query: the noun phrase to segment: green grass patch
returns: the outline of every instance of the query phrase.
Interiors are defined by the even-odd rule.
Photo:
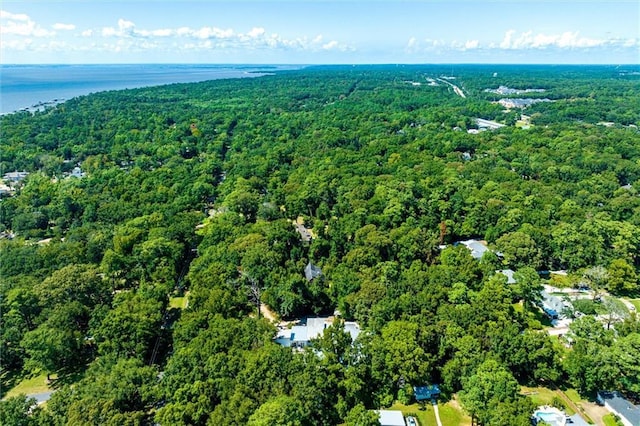
[[[618,426],[621,424],[619,423],[618,423],[614,414],[610,413],[604,416],[603,416],[602,420],[605,426]]]
[[[393,410],[398,410],[402,411],[403,415],[412,415],[416,417],[418,421],[420,426],[435,425],[436,423],[433,407],[429,404],[426,405],[424,410],[421,410],[420,404],[405,405],[399,402],[396,402],[388,409]]]
[[[577,403],[582,401],[582,399],[579,394],[575,389],[571,388],[564,390],[565,395],[567,395],[572,402]]]
[[[636,311],[640,311],[640,299],[629,299],[629,302],[633,304],[635,306],[636,310]]]
[[[540,387],[531,388],[529,387],[521,387],[521,394],[525,395],[531,399],[536,406],[551,405],[552,398],[558,394],[551,389]]]
[[[188,291],[184,296],[176,297],[170,297],[169,302],[169,307],[172,308],[181,309],[185,309],[188,305]]]
[[[25,378],[7,392],[6,397],[11,397],[16,396],[20,394],[33,394],[46,392],[52,390],[50,386],[46,381],[47,377],[45,373],[37,376],[29,378]],[[51,374],[51,379],[53,379],[57,376]]]
[[[393,410],[400,410],[404,416],[411,415],[416,417],[420,426],[431,426],[436,424],[435,411],[431,403],[427,403],[424,409],[418,404],[405,405],[397,401],[388,409]],[[439,402],[438,406],[441,420],[443,425],[450,426],[467,426],[471,425],[471,418],[465,415],[462,411],[456,404],[450,401],[443,404]]]
[[[439,406],[440,417],[443,425],[465,426],[471,424],[471,419],[467,416],[459,409],[449,402]]]
[[[554,400],[558,400],[562,403],[563,407],[557,407],[564,411],[569,415],[575,414],[575,411],[566,400],[562,393],[558,391],[543,387],[536,387],[532,388],[523,386],[520,393],[528,397],[529,397],[536,406],[542,406],[547,405],[552,406],[556,405]]]

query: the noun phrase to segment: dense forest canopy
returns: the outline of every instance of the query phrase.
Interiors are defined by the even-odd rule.
[[[1,403],[0,416],[21,415],[32,424],[293,425],[361,424],[367,410],[411,398],[413,384],[440,383],[445,397],[457,393],[466,411],[484,425],[528,425],[533,403],[518,393],[519,385],[568,383],[585,393],[609,387],[640,394],[640,361],[622,355],[640,352],[640,325],[633,314],[605,329],[590,316],[576,320],[572,347],[566,349],[543,332],[539,271],[567,270],[569,286],[585,284],[614,296],[638,296],[640,288],[640,76],[631,66],[391,66],[311,67],[253,79],[227,80],[100,93],[77,98],[37,113],[22,112],[1,116],[0,172],[28,171],[0,201],[0,301],[3,382],[40,371],[68,378],[44,409],[30,410],[30,402],[13,398]],[[337,320],[309,350],[297,351],[274,344],[276,327],[255,310],[262,302],[285,320],[340,312],[343,318],[357,321],[364,331],[354,343]],[[490,250],[478,261],[458,240],[485,239]],[[496,101],[507,98],[546,98],[523,109],[506,109]],[[311,261],[323,273],[309,281],[303,271]],[[481,131],[477,118],[499,122],[503,127]],[[293,222],[310,229],[313,239],[303,242]],[[169,299],[187,294],[188,307],[177,309]],[[524,93],[502,95],[494,91],[503,85]],[[515,269],[516,284],[495,271]]]

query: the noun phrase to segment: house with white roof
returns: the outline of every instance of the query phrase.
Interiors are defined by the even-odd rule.
[[[379,421],[381,426],[406,426],[402,412],[398,410],[376,410],[379,415]]]
[[[282,346],[288,347],[301,348],[307,346],[312,340],[322,336],[325,329],[333,324],[334,317],[317,317],[313,318],[307,318],[303,325],[295,325],[290,328],[281,328],[274,341]],[[348,321],[343,322],[345,332],[349,333],[353,341],[357,338],[361,331],[359,326],[356,322]]]

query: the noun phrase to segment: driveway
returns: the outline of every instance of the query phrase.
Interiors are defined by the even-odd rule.
[[[49,391],[47,392],[32,394],[27,395],[28,398],[35,398],[37,402],[38,405],[40,405],[47,401],[51,398],[52,393],[56,391]]]

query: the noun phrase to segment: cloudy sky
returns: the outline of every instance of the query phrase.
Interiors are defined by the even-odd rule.
[[[190,0],[121,1],[115,0],[3,0],[0,4],[0,64],[101,63],[239,63],[318,64],[393,63],[640,63],[640,2],[636,0],[452,0],[342,0],[268,0],[258,1]]]

